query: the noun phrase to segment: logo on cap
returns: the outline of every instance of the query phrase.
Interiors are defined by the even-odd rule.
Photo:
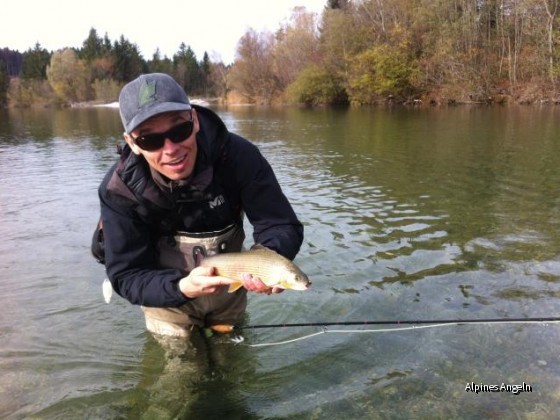
[[[156,80],[151,81],[145,80],[143,84],[140,88],[138,102],[139,107],[142,107],[148,104],[157,100],[156,93]]]

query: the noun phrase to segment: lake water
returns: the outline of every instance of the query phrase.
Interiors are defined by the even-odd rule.
[[[97,186],[117,156],[115,150],[122,130],[116,109],[96,109],[0,111],[0,309],[0,418],[98,418],[330,418],[555,418],[560,404],[560,324],[475,324],[395,330],[403,325],[330,327],[325,330],[319,327],[249,329],[242,332],[245,342],[236,346],[225,337],[198,337],[182,350],[173,349],[146,333],[141,310],[117,296],[107,305],[100,292],[105,270],[89,254],[90,237],[99,212]],[[296,261],[314,282],[311,290],[271,296],[252,295],[249,302],[247,325],[349,321],[560,317],[560,108],[552,107],[310,110],[241,108],[215,109],[232,130],[254,141],[271,163],[306,230],[304,243]],[[474,385],[527,385],[522,392],[470,392]],[[248,347],[296,339],[302,340],[262,347]]]

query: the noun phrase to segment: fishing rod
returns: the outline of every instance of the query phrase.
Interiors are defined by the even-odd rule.
[[[277,328],[308,327],[350,326],[371,325],[421,325],[436,324],[440,325],[447,324],[487,324],[510,323],[537,323],[560,322],[560,317],[538,317],[536,318],[493,318],[471,319],[443,319],[421,320],[387,320],[365,321],[331,322],[286,323],[280,324],[266,324],[242,326],[229,326],[231,331],[237,331],[254,329]]]
[[[224,325],[215,325],[210,328],[216,332],[223,333],[241,332],[243,330],[275,328],[308,327],[321,327],[321,331],[295,338],[282,341],[256,344],[243,344],[250,347],[262,347],[282,345],[292,343],[310,338],[327,333],[377,333],[400,332],[410,330],[463,325],[470,324],[523,324],[538,323],[543,324],[560,322],[560,317],[535,317],[533,318],[492,318],[470,319],[443,319],[421,320],[389,320],[367,321],[327,322],[294,323],[274,324],[266,324],[242,326]],[[369,325],[396,325],[399,327],[393,328],[371,329],[330,329],[327,327],[338,326],[366,326]],[[234,334],[229,340],[236,344],[244,343],[245,339],[239,334]]]

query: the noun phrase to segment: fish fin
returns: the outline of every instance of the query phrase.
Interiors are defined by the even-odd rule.
[[[281,286],[285,289],[289,289],[298,291],[302,291],[307,290],[308,287],[307,286],[296,282],[297,283],[287,283],[287,282]]]
[[[251,249],[251,251],[255,251],[262,254],[279,255],[277,252],[267,247],[260,245],[256,245],[258,246],[253,246]]]
[[[228,293],[232,293],[239,289],[240,288],[244,286],[243,282],[239,282],[241,281],[233,283],[229,286]]]

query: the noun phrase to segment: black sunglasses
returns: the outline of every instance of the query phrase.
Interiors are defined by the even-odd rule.
[[[143,135],[135,138],[131,136],[135,144],[145,151],[155,151],[161,149],[164,145],[166,139],[168,139],[174,143],[179,143],[184,141],[192,135],[194,124],[191,114],[191,120],[185,121],[173,127],[167,131],[162,133],[156,133]]]

